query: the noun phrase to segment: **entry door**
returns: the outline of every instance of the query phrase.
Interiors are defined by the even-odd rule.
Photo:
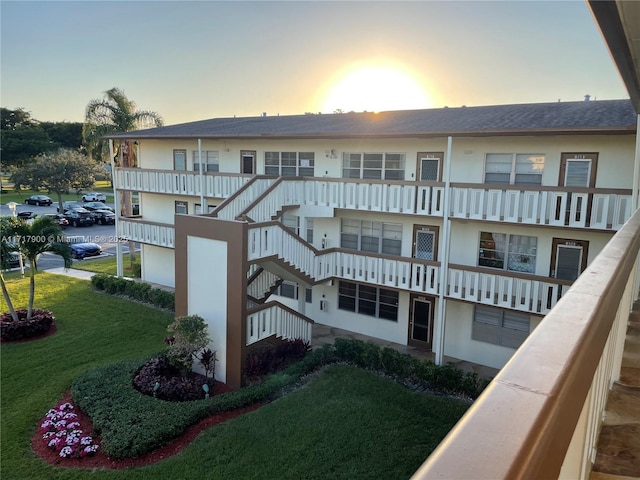
[[[437,252],[438,232],[439,228],[437,226],[419,225],[414,225],[413,257],[418,259],[435,261],[437,258]]]
[[[562,239],[554,238],[552,245],[552,252],[550,276],[554,278],[571,281],[575,280],[586,267],[587,263],[588,249],[588,242],[581,240]]]
[[[420,181],[440,182],[442,178],[442,164],[444,156],[444,152],[420,152],[418,155],[418,171],[419,173],[417,177]]]
[[[246,174],[255,174],[255,167],[256,151],[246,151],[242,150],[241,153],[241,173]]]
[[[434,315],[434,310],[435,298],[427,296],[416,296],[412,295],[411,300],[411,306],[409,326],[409,345],[431,350],[432,346]]]
[[[570,187],[595,188],[598,153],[563,153],[561,157],[559,186]],[[588,222],[590,218],[591,212],[592,195],[589,193],[586,206],[579,204],[576,207],[576,212],[579,218],[584,213]],[[566,223],[569,221],[570,207],[572,194],[569,192],[567,196],[567,210],[565,216]]]

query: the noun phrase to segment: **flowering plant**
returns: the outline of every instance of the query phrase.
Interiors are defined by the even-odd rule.
[[[98,445],[94,443],[92,437],[84,434],[83,430],[79,428],[78,416],[74,411],[75,407],[71,403],[65,402],[47,412],[40,426],[42,434],[42,438],[48,447],[56,451],[61,458],[83,457],[94,454],[98,449]]]

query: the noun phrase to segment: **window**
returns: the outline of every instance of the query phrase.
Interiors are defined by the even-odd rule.
[[[402,224],[395,224],[367,221],[352,219],[342,219],[341,226],[341,247],[356,250],[377,253],[383,253],[393,255],[401,255],[402,237]]]
[[[397,321],[398,311],[398,292],[366,285],[340,281],[339,288],[338,308],[344,310],[388,320]]]
[[[186,159],[186,150],[173,150],[173,156],[174,170],[181,171],[187,170]]]
[[[474,315],[472,327],[472,339],[480,341],[504,346],[512,348],[518,348],[527,337],[530,331],[530,320],[528,315],[491,307],[476,305],[474,311]]]
[[[544,168],[544,155],[538,154],[530,154],[492,153],[486,155],[485,172],[485,183],[494,184],[537,185],[542,185],[542,175]]]
[[[297,235],[299,234],[299,217],[285,212],[281,218],[282,223],[284,227],[288,229]]]
[[[188,214],[188,203],[183,201],[176,201],[175,204],[175,213],[180,214]]]
[[[197,215],[201,215],[202,213],[202,207],[200,203],[197,203],[194,205],[195,209],[195,214]],[[216,208],[218,206],[214,205],[208,205],[208,212],[206,213],[210,213],[213,212]]]
[[[480,232],[479,258],[478,265],[486,267],[497,268],[512,271],[534,274],[536,263],[537,237],[484,232]]]
[[[219,155],[218,151],[201,151],[203,160],[204,168],[203,172],[219,172]],[[199,151],[192,151],[193,171],[200,172]]]
[[[381,179],[392,180],[404,180],[405,172],[405,154],[401,153],[343,153],[343,178]]]
[[[314,176],[314,170],[315,156],[314,152],[265,152],[265,175],[290,176]]]
[[[298,299],[298,293],[299,287],[297,283],[285,280],[281,284],[276,291],[277,295],[293,299]],[[305,288],[305,303],[312,303],[312,288]]]
[[[313,228],[314,230],[313,218],[306,218],[306,241],[311,244],[313,244]]]

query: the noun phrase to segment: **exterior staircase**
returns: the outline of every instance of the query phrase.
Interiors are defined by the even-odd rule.
[[[640,301],[634,303],[633,310],[630,314],[619,380],[614,384],[609,396],[599,439],[597,453],[590,480],[627,480],[640,478]]]
[[[247,284],[247,296],[251,307],[264,304],[267,300],[276,290],[282,282],[283,280],[272,272],[254,264],[248,274],[249,276]]]

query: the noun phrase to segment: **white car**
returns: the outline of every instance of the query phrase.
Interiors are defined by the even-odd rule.
[[[88,192],[90,193],[85,193],[82,197],[82,201],[85,202],[105,202],[106,200],[106,195],[102,193]]]

